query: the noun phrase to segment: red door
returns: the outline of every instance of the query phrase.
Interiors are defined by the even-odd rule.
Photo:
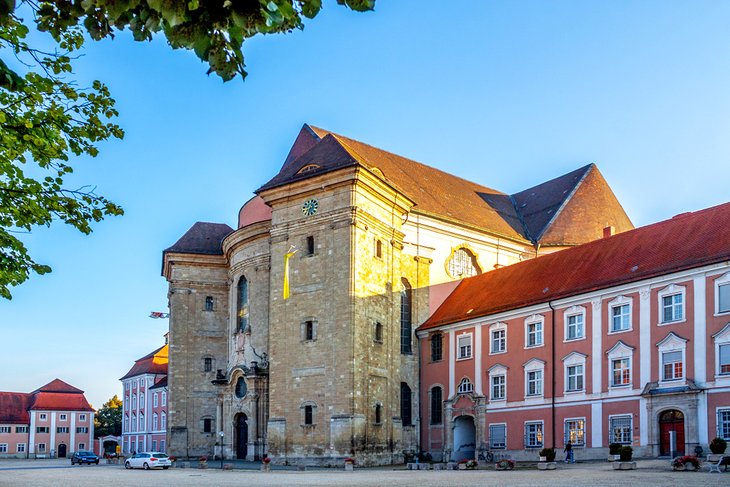
[[[672,454],[670,450],[670,432],[673,431],[676,433],[676,455],[684,455],[685,440],[684,437],[684,417],[682,412],[677,410],[669,410],[662,413],[659,420],[660,434],[660,456],[668,456]]]

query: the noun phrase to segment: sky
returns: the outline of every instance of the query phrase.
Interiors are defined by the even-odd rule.
[[[98,158],[76,158],[70,185],[93,184],[98,192],[123,206],[126,215],[98,223],[89,237],[59,223],[22,237],[36,261],[51,265],[54,271],[14,288],[12,301],[0,300],[0,390],[30,392],[57,377],[81,389],[95,408],[122,390],[118,379],[141,357],[162,345],[168,321],[149,319],[150,311],[167,311],[167,283],[161,275],[161,255],[196,221],[222,222],[235,227],[238,210],[260,186],[277,173],[303,122],[351,137],[511,194],[595,161],[636,227],[729,201],[730,163],[730,1],[506,1],[419,2],[378,0],[374,13],[355,13],[326,0],[323,11],[300,32],[253,38],[243,45],[249,77],[225,83],[205,75],[207,68],[190,52],[170,50],[162,36],[149,43],[135,43],[127,31],[114,39],[88,43],[74,73],[83,85],[99,78],[109,86],[121,116],[115,121],[127,131],[124,140],[102,143]]]

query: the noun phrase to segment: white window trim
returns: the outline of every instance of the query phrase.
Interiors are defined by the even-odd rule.
[[[607,328],[608,330],[607,334],[609,335],[629,332],[633,330],[633,300],[632,298],[621,295],[608,303],[608,324]],[[613,308],[623,306],[628,304],[628,309],[629,327],[624,330],[613,330]]]
[[[457,387],[457,394],[470,394],[474,392],[474,383],[467,377],[463,377],[459,383]],[[462,391],[462,385],[467,384],[467,383],[471,385],[471,390],[466,390]]]
[[[658,292],[657,297],[657,314],[658,322],[657,326],[664,326],[682,323],[686,322],[687,310],[686,287],[673,284],[671,284]],[[673,295],[681,294],[682,298],[682,317],[677,320],[665,322],[663,320],[663,304],[662,302],[664,297],[673,296]]]
[[[630,420],[630,427],[631,435],[629,443],[620,443],[623,445],[627,445],[631,446],[635,442],[633,441],[634,435],[634,421],[633,414],[629,413],[623,413],[619,414],[610,414],[607,419],[608,421],[607,428],[608,440],[609,444],[614,442],[613,433],[611,426],[611,422],[613,418],[623,418],[628,417]]]
[[[467,333],[463,333],[456,336],[456,348],[457,356],[456,360],[459,361],[464,360],[468,360],[472,359],[474,355],[474,350],[473,335],[472,331]],[[469,337],[470,354],[467,356],[461,356],[461,350],[460,339]]]
[[[503,354],[507,353],[508,348],[507,341],[507,327],[506,323],[499,322],[494,324],[490,325],[489,330],[489,355],[494,355]],[[493,333],[497,331],[504,331],[504,340],[505,346],[503,351],[493,351]]]
[[[19,453],[25,453],[26,451],[26,443],[16,443],[16,452]]]
[[[543,420],[530,420],[524,421],[523,432],[523,441],[525,449],[536,449],[545,447],[545,426]],[[542,440],[540,445],[534,446],[527,446],[527,424],[540,424],[541,426],[540,430],[542,434]]]
[[[67,414],[60,414],[59,417],[59,421],[67,421]]]
[[[587,331],[586,329],[587,325],[587,321],[586,319],[587,315],[585,307],[575,305],[571,307],[564,310],[563,317],[564,330],[563,341],[565,343],[578,341],[586,339]],[[568,338],[568,318],[575,316],[582,316],[583,320],[582,332],[583,332],[582,336],[578,336],[574,338]]]
[[[3,450],[4,448],[4,451],[0,451],[0,453],[9,453],[9,444],[7,443],[0,443],[0,450]]]
[[[633,385],[633,356],[634,348],[619,340],[613,347],[606,352],[608,359],[608,375],[607,382],[609,390],[631,389]],[[628,359],[629,361],[629,383],[627,384],[613,385],[613,360]]]
[[[505,403],[507,399],[507,367],[501,364],[496,364],[489,369],[488,370],[489,381],[488,384],[489,392],[488,396],[490,402],[494,402]],[[503,376],[505,380],[504,383],[504,397],[496,400],[493,396],[492,378],[497,376]]]
[[[730,374],[720,374],[720,345],[730,345],[730,323],[728,323],[719,332],[712,336],[714,345],[715,369],[715,380],[726,382],[730,382]]]
[[[688,373],[686,355],[686,346],[687,340],[680,337],[673,332],[670,332],[667,336],[656,345],[658,348],[658,361],[659,383],[664,384],[682,385],[686,384],[686,380]],[[678,351],[682,352],[682,368],[683,374],[682,378],[665,380],[664,378],[663,357],[664,353],[676,352]]]
[[[587,371],[586,366],[587,356],[578,352],[572,352],[563,358],[563,375],[564,379],[563,390],[564,394],[568,395],[579,394],[585,394],[586,389]],[[583,378],[582,383],[583,387],[581,389],[569,390],[568,387],[568,367],[582,365],[582,372]]]
[[[545,362],[539,359],[532,359],[523,365],[524,373],[524,392],[525,400],[538,399],[544,398],[545,390]],[[540,394],[533,394],[535,395],[528,394],[528,372],[541,371],[541,389]]]
[[[730,285],[730,271],[715,280],[714,285],[714,316],[725,316],[730,315],[730,310],[721,312],[719,309],[719,289],[721,285]]]
[[[588,426],[586,417],[570,417],[564,418],[563,431],[564,437],[566,430],[566,426],[569,421],[583,421],[583,443],[581,444],[571,443],[573,447],[582,448],[587,448],[587,440]]]
[[[524,349],[531,349],[543,347],[545,346],[545,336],[544,315],[534,314],[524,320]],[[528,345],[528,325],[534,324],[539,322],[541,325],[541,334],[542,338],[540,343],[535,345]]]
[[[730,407],[726,406],[719,406],[715,408],[715,415],[716,421],[719,414],[721,412],[726,412],[724,411],[730,412]],[[718,436],[717,431],[719,428],[719,424],[716,423],[715,427],[716,431],[715,431],[713,436]]]
[[[489,439],[489,445],[490,449],[498,449],[502,450],[507,448],[507,442],[508,438],[507,431],[507,423],[505,422],[502,422],[498,423],[489,423],[488,425]],[[492,445],[491,428],[493,426],[504,426],[505,438],[505,445],[502,447],[495,447]]]

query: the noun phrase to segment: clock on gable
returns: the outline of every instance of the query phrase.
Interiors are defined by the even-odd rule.
[[[302,208],[302,212],[304,216],[312,216],[317,212],[318,208],[318,201],[315,199],[308,199],[303,203]]]

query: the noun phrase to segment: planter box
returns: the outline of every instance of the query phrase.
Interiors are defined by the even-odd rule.
[[[420,463],[418,464],[417,465],[417,469],[420,470],[430,470],[430,464],[426,463]]]
[[[513,468],[507,467],[501,467],[497,462],[495,465],[495,470],[502,471],[513,470]]]
[[[555,470],[557,466],[557,462],[540,462],[536,465],[538,466],[538,470]]]
[[[616,454],[617,455],[610,455],[609,453],[608,457],[608,461],[612,462],[615,461],[619,461],[620,459],[620,455]]]
[[[354,471],[354,464],[350,463],[345,463],[345,471],[350,471],[350,472]]]
[[[271,467],[270,463],[268,464],[262,464],[261,467],[261,471],[264,472],[269,472],[271,471]],[[232,468],[232,465],[231,466]]]
[[[202,469],[207,469],[208,467],[208,466],[207,462],[200,462],[199,464],[199,468]]]
[[[612,466],[614,470],[635,470],[636,468],[636,462],[632,461],[626,462],[619,461],[615,461]]]
[[[467,469],[466,464],[458,464],[458,469],[461,470],[465,470]]]
[[[224,469],[222,470],[232,470],[233,468],[233,464],[229,463],[224,463],[222,468]]]

